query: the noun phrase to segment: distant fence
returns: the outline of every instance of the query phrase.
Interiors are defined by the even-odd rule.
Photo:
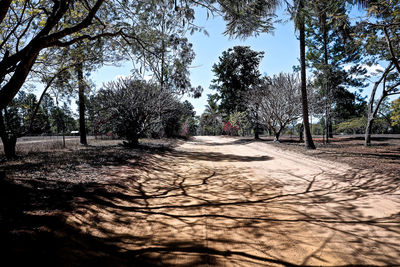
[[[64,136],[60,135],[39,135],[37,136],[24,136],[17,139],[17,144],[20,143],[26,143],[45,142],[62,142]],[[113,138],[111,136],[103,135],[99,135],[97,136],[87,136],[87,139],[111,140]],[[77,140],[79,140],[80,136],[66,135],[65,138],[66,141]],[[0,145],[2,145],[2,142],[0,138]]]

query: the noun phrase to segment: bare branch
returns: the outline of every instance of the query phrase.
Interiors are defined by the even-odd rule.
[[[400,65],[398,60],[395,55],[392,43],[390,39],[389,32],[388,34],[387,26],[384,26],[383,29],[385,35],[387,46],[388,46],[391,57],[391,59],[390,59],[393,63],[396,68],[397,71],[400,76]]]

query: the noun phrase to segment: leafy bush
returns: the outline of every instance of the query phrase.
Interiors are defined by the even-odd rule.
[[[161,116],[169,114],[174,111],[176,100],[172,95],[166,91],[162,91],[157,85],[140,80],[128,79],[122,79],[106,84],[98,93],[98,110],[97,119],[102,122],[106,129],[110,130],[128,141],[126,145],[133,146],[137,146],[139,138],[144,136],[155,126],[160,123]]]

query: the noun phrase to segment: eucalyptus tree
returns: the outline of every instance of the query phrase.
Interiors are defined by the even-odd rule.
[[[112,1],[98,0],[93,0],[87,1],[79,0],[73,1],[69,0],[49,1],[18,0],[16,1],[2,1],[0,11],[0,98],[0,109],[4,109],[10,102],[22,87],[40,54],[49,47],[67,47],[80,41],[86,39],[94,39],[106,36],[114,35],[118,32],[110,17],[114,15],[106,10],[112,10],[113,5]],[[70,17],[77,17],[75,21],[71,22]],[[107,20],[107,24],[101,21]]]
[[[194,10],[188,5],[179,5],[168,0],[159,0],[156,5],[153,1],[144,2],[139,5],[136,5],[137,9],[129,9],[125,10],[131,26],[130,34],[136,38],[133,41],[125,38],[129,43],[130,47],[129,55],[133,61],[138,63],[139,72],[143,75],[148,75],[153,77],[153,79],[159,83],[162,89],[168,90],[177,95],[189,93],[198,98],[201,93],[201,88],[196,88],[192,87],[189,77],[189,69],[195,57],[192,45],[184,35],[189,32],[202,31],[203,29],[193,24],[194,14]]]
[[[374,82],[371,94],[369,98],[367,109],[367,123],[365,131],[365,145],[368,146],[371,144],[371,135],[374,121],[378,113],[381,104],[388,96],[400,94],[400,42],[399,38],[400,34],[400,1],[396,0],[390,1],[379,0],[375,1],[368,1],[366,6],[368,11],[366,19],[359,22],[357,26],[361,33],[359,40],[363,46],[368,65],[377,64],[386,64],[385,70],[379,74],[379,78]],[[380,90],[380,96],[378,96],[378,90]]]

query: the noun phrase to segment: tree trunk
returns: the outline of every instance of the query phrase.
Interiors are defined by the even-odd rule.
[[[255,116],[256,118],[256,122],[254,130],[255,139],[258,140],[260,139],[259,134],[259,119],[258,110],[259,108],[257,104],[256,106],[256,112]]]
[[[4,153],[7,159],[12,159],[16,157],[16,143],[17,139],[16,135],[11,133],[7,133],[2,112],[1,110],[0,112],[0,135],[3,145]]]
[[[125,141],[122,143],[126,146],[130,148],[137,148],[139,145],[139,138],[134,137],[127,141],[126,143]]]
[[[280,132],[278,132],[274,134],[274,141],[272,142],[276,142],[279,143]]]
[[[304,133],[304,124],[302,123],[298,130],[299,136],[299,142],[302,143],[304,142],[304,137],[303,139]]]
[[[325,12],[323,10],[323,13],[321,17],[322,21],[323,35],[324,58],[324,63],[325,67],[324,72],[325,98],[325,126],[326,136],[325,134],[326,139],[326,143],[329,143],[329,137],[330,139],[329,130],[330,117],[328,104],[330,107],[330,103],[328,102],[329,92],[328,79],[326,71],[327,73],[327,68],[329,63],[328,54],[328,39],[326,23],[327,17]]]
[[[299,12],[298,16],[300,16],[299,23],[299,28],[300,50],[301,76],[301,90],[302,106],[303,120],[305,136],[305,145],[307,149],[315,149],[315,147],[310,130],[310,127],[308,118],[309,116],[308,111],[307,88],[306,74],[305,53],[305,25],[304,16],[302,13],[304,8],[304,4],[303,0],[300,0],[299,7]]]
[[[85,85],[83,75],[83,64],[82,62],[78,64],[76,68],[78,81],[78,86],[79,94],[78,92],[79,98],[79,118],[80,138],[80,143],[84,145],[87,145],[86,129],[85,118]]]
[[[367,126],[366,125],[365,136],[365,146],[370,146],[371,144],[371,138],[372,128],[374,120],[374,118],[368,117]]]
[[[329,115],[328,133],[330,138],[333,138],[333,127],[331,118]]]

